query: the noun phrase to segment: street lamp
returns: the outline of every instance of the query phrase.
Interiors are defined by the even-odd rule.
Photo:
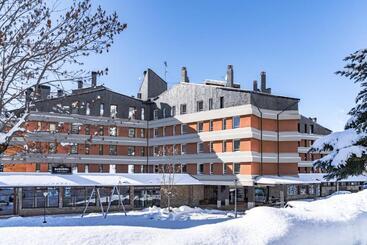
[[[43,223],[47,223],[46,218],[46,209],[47,199],[48,193],[46,190],[44,193],[43,191],[44,201],[45,199],[44,206],[44,218]]]

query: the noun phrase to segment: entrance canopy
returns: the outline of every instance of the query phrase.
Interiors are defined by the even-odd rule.
[[[0,187],[23,187],[32,186],[36,187],[45,186],[53,187],[62,186],[114,186],[118,185],[131,186],[145,186],[162,185],[163,181],[163,174],[146,174],[142,173],[136,174],[123,174],[99,173],[77,174],[64,175],[62,174],[40,173],[0,173]],[[188,174],[174,174],[174,185],[201,185],[202,183]]]

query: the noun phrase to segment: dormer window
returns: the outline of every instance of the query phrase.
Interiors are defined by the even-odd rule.
[[[110,116],[113,118],[117,117],[117,105],[110,105]]]

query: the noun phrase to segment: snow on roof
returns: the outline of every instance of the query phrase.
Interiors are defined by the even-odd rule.
[[[271,185],[282,184],[305,184],[318,183],[335,182],[335,178],[328,181],[324,178],[325,174],[319,173],[307,173],[305,174],[299,174],[297,178],[297,176],[260,176],[256,178],[255,183],[260,184],[267,184]],[[367,181],[367,176],[361,175],[357,176],[351,176],[345,179],[339,180],[339,182],[362,182]]]
[[[120,174],[100,173],[78,174],[72,174],[68,175],[45,173],[0,173],[0,187],[12,187],[41,186],[104,186],[127,185],[132,186],[161,185],[163,181],[163,174],[143,174],[145,173],[137,174]],[[174,174],[174,181],[175,185],[200,185],[200,182],[188,174]]]

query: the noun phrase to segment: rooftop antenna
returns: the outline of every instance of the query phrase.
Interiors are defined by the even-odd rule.
[[[165,69],[164,74],[164,79],[167,83],[166,76],[167,78],[167,61],[164,61],[164,65]]]

